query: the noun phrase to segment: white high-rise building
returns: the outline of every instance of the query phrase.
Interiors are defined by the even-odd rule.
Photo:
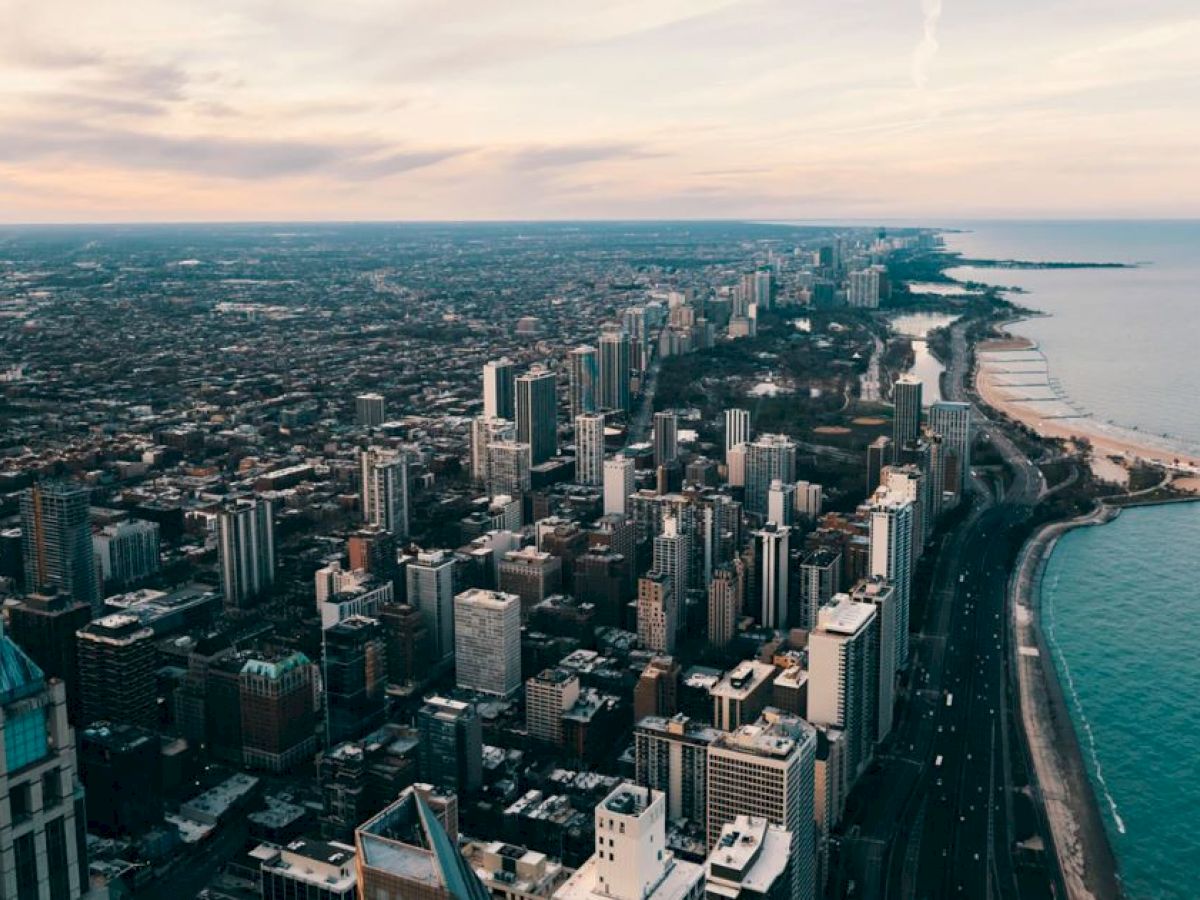
[[[706,896],[710,898],[747,898],[768,898],[790,896],[791,888],[790,866],[792,835],[786,830],[760,817],[744,815],[725,825],[706,863]]]
[[[817,738],[813,725],[798,717],[769,708],[758,721],[717,737],[709,747],[707,780],[708,794],[707,836],[710,850],[717,844],[724,826],[745,815],[762,817],[792,833],[792,899],[814,900],[816,893],[816,861],[814,831],[814,775]]]
[[[355,401],[357,423],[361,426],[368,427],[375,427],[381,425],[386,419],[385,398],[379,393],[365,393],[356,396]]]
[[[927,488],[926,476],[917,465],[913,464],[885,466],[881,474],[882,482],[879,490],[884,490],[888,496],[902,500],[911,502],[913,506],[913,531],[912,548],[915,562],[932,531],[933,522],[926,503],[928,493]]]
[[[724,411],[725,431],[725,448],[726,455],[733,447],[750,442],[750,414],[748,410],[737,408],[731,408]]]
[[[408,537],[409,521],[408,459],[406,451],[375,447],[360,451],[360,477],[363,517],[365,522],[379,527],[388,532],[400,542]]]
[[[421,553],[406,568],[407,601],[419,611],[432,643],[435,660],[441,661],[453,655],[455,644],[454,621],[455,563],[452,553],[444,550],[435,550]]]
[[[598,409],[599,365],[597,349],[592,346],[581,346],[569,351],[568,358],[569,381],[568,388],[569,414],[573,420],[586,413],[595,413]]]
[[[767,512],[768,491],[772,481],[777,480],[793,484],[796,480],[796,444],[784,435],[776,434],[766,434],[746,445],[745,488],[745,510],[763,517]]]
[[[817,626],[819,608],[832,600],[833,596],[840,591],[841,581],[842,555],[838,552],[827,548],[818,548],[804,553],[800,560],[798,575],[799,579],[798,594],[799,603],[798,620],[794,625],[810,631]]]
[[[676,617],[676,624],[681,627],[687,592],[691,585],[690,572],[690,538],[680,526],[679,519],[674,515],[664,515],[662,522],[662,530],[653,540],[653,569],[669,578],[672,587]]]
[[[106,525],[92,537],[93,549],[101,567],[101,575],[105,585],[128,585],[155,574],[160,569],[160,528],[157,523],[138,519]]]
[[[749,444],[739,444],[728,449],[726,453],[727,479],[730,486],[734,487],[745,486],[746,482],[746,463]]]
[[[515,363],[507,357],[484,364],[483,373],[483,386],[484,416],[490,418],[501,418],[513,420],[515,416],[515,394],[514,389]]]
[[[790,527],[768,523],[764,528],[753,533],[755,572],[753,582],[757,587],[758,595],[754,600],[754,610],[761,625],[768,628],[783,629],[787,627],[789,590],[789,555]]]
[[[896,597],[895,652],[897,670],[906,667],[909,650],[909,612],[912,583],[912,567],[913,503],[892,497],[885,492],[876,492],[876,501],[870,511],[870,556],[869,563],[870,575],[886,578],[894,584]]]
[[[472,421],[471,442],[471,472],[473,481],[480,485],[488,485],[490,476],[490,463],[489,448],[491,444],[516,440],[515,424],[507,419],[479,416]]]
[[[275,551],[272,502],[263,498],[237,499],[223,508],[218,515],[218,554],[226,609],[243,609],[249,607],[272,587],[275,577]]]
[[[796,485],[792,483],[786,483],[777,479],[772,481],[768,489],[768,500],[766,520],[781,526],[789,526],[793,524],[796,510]]]
[[[605,445],[605,416],[597,413],[586,413],[575,417],[576,475],[576,481],[581,484],[594,485],[598,486],[604,484],[606,467],[604,455]]]
[[[621,454],[604,461],[603,472],[604,511],[606,515],[611,514],[628,515],[629,496],[634,492],[635,482],[635,464],[633,458]]]
[[[506,440],[494,442],[488,445],[488,473],[487,490],[492,496],[503,495],[519,497],[531,487],[531,458],[529,445],[523,442]]]
[[[667,800],[662,792],[626,783],[620,785],[595,807],[596,852],[553,894],[554,900],[700,900],[704,894],[704,866],[676,859],[666,844]]]
[[[859,603],[842,594],[836,597],[834,603],[819,610],[817,627],[809,634],[808,696],[807,717],[812,724],[840,728],[845,736],[847,754],[844,775],[847,790],[862,772],[872,756],[877,727],[878,649],[875,605]]]
[[[802,480],[796,482],[794,498],[796,513],[811,520],[817,519],[821,514],[823,506],[823,487],[817,483]]]
[[[848,275],[847,304],[852,307],[865,308],[878,308],[881,294],[882,273],[879,269],[873,267],[853,272]]]
[[[521,687],[521,601],[517,595],[474,588],[457,594],[454,601],[455,615],[454,623],[456,679],[458,688],[509,697]]]
[[[390,579],[378,579],[362,569],[348,570],[342,568],[339,562],[334,562],[317,570],[314,577],[317,611],[321,618],[322,630],[327,629],[352,616],[378,617],[380,605],[394,601],[394,585]]]

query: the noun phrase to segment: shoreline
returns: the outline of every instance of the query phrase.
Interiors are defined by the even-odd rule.
[[[1158,436],[1143,435],[1131,429],[1099,422],[1071,407],[1069,401],[1058,393],[1049,374],[1049,362],[1037,343],[1023,336],[1007,333],[1007,327],[1028,319],[1032,315],[1021,315],[997,324],[996,328],[1006,330],[1005,337],[978,342],[975,346],[975,391],[983,403],[1002,415],[1025,426],[1044,439],[1072,442],[1082,438],[1092,445],[1087,464],[1096,479],[1124,486],[1129,483],[1128,465],[1149,464],[1161,467],[1172,475],[1171,485],[1182,491],[1200,494],[1200,451]]]
[[[1085,516],[1044,525],[1031,536],[1023,548],[1009,586],[1012,603],[1010,626],[1013,632],[1021,719],[1034,775],[1034,787],[1051,834],[1055,859],[1068,896],[1074,900],[1120,900],[1125,896],[1117,859],[1100,808],[1100,801],[1085,762],[1077,730],[1062,688],[1058,670],[1040,623],[1041,590],[1043,571],[1060,537],[1074,528],[1102,525],[1114,519],[1120,510],[1102,504]]]

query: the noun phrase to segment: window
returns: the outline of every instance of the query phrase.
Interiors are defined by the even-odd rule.
[[[61,779],[59,770],[54,768],[44,774],[42,780],[42,810],[49,810],[58,806],[62,799],[60,788]]]
[[[11,814],[14,821],[20,821],[32,814],[32,798],[31,785],[27,782],[10,785],[9,797],[11,808]]]

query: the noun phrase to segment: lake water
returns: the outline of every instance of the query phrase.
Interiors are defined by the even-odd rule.
[[[927,406],[942,399],[940,385],[940,377],[945,368],[929,350],[926,338],[930,331],[946,326],[956,320],[958,316],[939,313],[914,313],[895,316],[890,322],[893,331],[898,334],[910,337],[914,354],[914,363],[906,372],[917,377],[922,383],[922,403]]]

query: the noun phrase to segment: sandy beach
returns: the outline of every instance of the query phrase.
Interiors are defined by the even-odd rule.
[[[1123,485],[1128,483],[1128,466],[1140,460],[1165,466],[1174,472],[1173,486],[1180,489],[1200,492],[1200,456],[1165,439],[1098,421],[1074,408],[1061,394],[1049,371],[1049,364],[1034,342],[1018,335],[980,343],[976,350],[977,366],[975,384],[981,399],[991,407],[1028,426],[1043,437],[1069,440],[1085,437],[1092,447],[1090,465],[1096,478]]]

